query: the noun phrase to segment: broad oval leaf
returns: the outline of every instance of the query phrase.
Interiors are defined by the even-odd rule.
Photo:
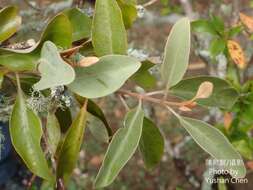
[[[79,113],[68,130],[65,137],[63,144],[61,145],[61,149],[59,154],[59,158],[57,168],[57,178],[59,179],[63,179],[66,185],[68,183],[69,177],[70,177],[78,159],[79,152],[83,141],[83,138],[86,125],[87,114],[86,107],[86,102],[85,104],[81,109]]]
[[[243,161],[240,155],[234,148],[230,143],[226,137],[217,129],[206,123],[198,120],[185,117],[182,117],[178,115],[177,116],[181,124],[188,132],[193,138],[198,145],[213,157],[216,159],[221,160],[225,160],[227,161],[224,167],[226,170],[231,171],[229,170],[237,171],[237,174],[233,173],[235,172],[230,173],[232,177],[237,178],[241,178],[245,177],[246,173],[246,169],[244,165]],[[240,162],[235,165],[229,163],[235,160],[237,163],[238,159]]]
[[[187,69],[189,59],[190,47],[190,22],[188,18],[184,18],[176,22],[176,23],[173,27],[168,38],[167,42],[165,47],[164,58],[161,68],[161,73],[162,77],[166,84],[166,88],[168,89],[172,86],[178,83],[183,77]]]
[[[61,132],[60,125],[57,118],[54,113],[50,113],[52,112],[48,113],[47,118],[46,130],[47,132],[47,144],[51,154],[53,155],[55,154],[59,143],[61,138]]]
[[[114,92],[120,88],[125,82],[128,78],[138,70],[141,65],[136,59],[127,56],[119,55],[110,55],[101,57],[99,61],[95,64],[88,67],[81,67],[75,69],[76,77],[74,81],[68,86],[72,91],[81,96],[88,98],[96,98],[100,97],[105,96]]]
[[[73,32],[72,37],[73,41],[77,41],[82,39],[90,37],[91,33],[91,28],[92,20],[84,13],[79,9],[77,8],[72,8],[72,9],[65,11],[64,12],[65,15],[67,15],[71,23],[73,30]]]
[[[33,85],[36,90],[42,90],[53,87],[57,86],[70,84],[70,83],[74,81],[75,77],[75,72],[73,68],[70,65],[63,61],[58,51],[56,46],[51,42],[50,41],[46,41],[42,47],[40,63],[38,69],[41,74],[41,78],[39,82]]]
[[[95,188],[101,188],[110,185],[127,162],[132,156],[136,150],[138,146],[141,137],[144,114],[141,108],[141,103],[137,108],[137,109],[130,111],[125,118],[125,126],[117,131],[114,135],[105,155],[103,162],[95,181]]]
[[[15,103],[13,109],[10,119],[10,132],[12,143],[16,151],[20,156],[23,160],[28,168],[36,175],[48,180],[52,180],[52,176],[50,171],[44,154],[40,145],[42,134],[42,129],[40,120],[38,116],[30,109],[26,105],[25,100],[23,96],[23,93],[19,87],[18,91],[18,95]]]
[[[192,99],[195,95],[201,83],[205,82],[206,81],[211,82],[213,85],[213,89],[212,93],[210,97],[205,99],[198,99],[196,102],[201,105],[206,106],[211,106],[218,107],[226,109],[230,109],[235,103],[237,100],[239,96],[238,92],[226,81],[222,79],[216,77],[206,76],[200,76],[198,77],[194,77],[182,80],[176,85],[171,88],[170,91],[173,95],[177,96],[186,100],[188,100]]]
[[[1,10],[0,11],[0,19],[1,17],[0,24],[0,43],[6,40],[13,35],[17,31],[21,24],[21,18],[22,17],[18,16],[18,11],[17,7],[11,6],[4,8]]]
[[[151,169],[155,167],[160,161],[164,152],[164,140],[162,135],[160,131],[151,120],[145,117],[143,121],[143,125],[142,134],[139,145],[140,151],[144,162],[147,169]]]
[[[97,56],[101,56],[111,54],[126,54],[127,46],[127,38],[121,11],[116,1],[117,0],[96,0],[95,10],[95,14],[93,19],[92,28],[92,43]]]

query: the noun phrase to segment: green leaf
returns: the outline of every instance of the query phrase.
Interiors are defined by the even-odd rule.
[[[74,81],[68,86],[70,90],[81,96],[88,98],[96,98],[100,97],[105,96],[114,92],[120,88],[125,82],[128,78],[138,70],[141,65],[136,59],[127,56],[119,55],[110,55],[101,57],[99,61],[95,64],[88,67],[80,67],[75,69],[76,77]]]
[[[193,31],[201,33],[207,33],[215,35],[217,34],[214,28],[211,23],[207,20],[198,20],[191,22],[191,26],[193,30]]]
[[[92,100],[88,100],[87,109],[87,111],[95,117],[102,121],[105,127],[106,127],[107,135],[109,137],[113,136],[112,135],[112,131],[110,126],[103,112],[99,106],[93,101]],[[80,105],[83,105],[86,99],[78,95],[75,95],[76,100],[78,101]],[[94,131],[95,133],[95,129],[91,129],[92,133]]]
[[[65,108],[64,110],[60,108],[57,109],[55,114],[59,122],[61,129],[61,130],[64,134],[68,129],[70,126],[72,122],[72,117],[71,112],[69,108]]]
[[[18,11],[17,7],[11,6],[4,8],[0,10],[0,19],[1,17],[0,24],[0,43],[6,40],[13,35],[17,31],[21,24],[21,18],[22,17],[18,16]]]
[[[72,43],[72,25],[70,21],[67,16],[62,13],[61,13],[57,15],[51,20],[42,34],[42,35],[40,39],[38,47],[42,46],[42,43],[43,45],[45,41],[50,41],[54,43],[57,47],[61,47],[63,49],[67,49],[71,47]]]
[[[72,38],[71,40],[72,33],[72,29],[71,24],[67,17],[62,14],[60,14],[56,16],[51,20],[42,34],[40,39],[38,43],[34,46],[28,49],[23,50],[19,50],[7,49],[0,48],[0,65],[1,65],[7,68],[12,71],[28,71],[36,69],[38,58],[39,60],[40,54],[40,50],[44,42],[48,40],[53,42],[54,43],[59,47],[64,48],[62,49],[68,48],[71,46]]]
[[[2,87],[3,81],[4,79],[5,71],[0,71],[0,90]]]
[[[177,96],[186,100],[188,100],[194,97],[195,96],[200,84],[206,81],[210,81],[213,85],[213,92],[211,96],[209,98],[197,100],[197,103],[204,106],[212,106],[222,108],[227,110],[231,109],[237,100],[239,95],[237,91],[226,81],[222,79],[214,77],[208,76],[201,76],[197,77],[194,77],[182,80],[176,85],[171,88],[170,91],[173,95]]]
[[[40,145],[42,134],[42,129],[40,120],[38,116],[30,109],[26,105],[20,86],[18,90],[18,95],[15,103],[13,109],[10,119],[10,132],[12,143],[16,151],[20,156],[23,160],[28,168],[36,175],[48,180],[52,180],[52,176],[50,171],[44,154]]]
[[[95,14],[93,19],[92,30],[92,42],[97,56],[101,56],[111,54],[126,54],[127,46],[127,38],[125,29],[122,16],[121,11],[116,1],[117,0],[96,0],[95,10]]]
[[[125,165],[132,156],[136,150],[138,146],[141,137],[144,114],[141,108],[141,104],[139,104],[137,109],[130,111],[125,118],[124,127],[119,129],[114,135],[105,155],[103,162],[95,181],[95,188],[101,188],[110,185],[116,177],[120,171]]]
[[[224,22],[220,17],[216,16],[212,16],[211,19],[211,21],[210,21],[213,27],[219,34],[223,35],[224,33],[224,31],[225,27]]]
[[[232,27],[228,32],[228,37],[231,38],[237,35],[242,32],[243,28],[242,26],[234,26],[236,27]]]
[[[219,54],[223,53],[224,50],[226,46],[226,41],[222,39],[216,39],[212,41],[210,47],[210,52],[212,55],[213,56],[217,56]]]
[[[125,27],[126,28],[130,28],[135,20],[136,20],[137,16],[136,2],[132,2],[128,0],[117,0],[117,2],[119,5],[119,6],[121,9],[122,14]]]
[[[221,160],[226,160],[226,162],[223,167],[227,170],[231,170],[239,172],[237,174],[231,173],[230,173],[232,177],[237,178],[241,178],[245,177],[246,173],[246,169],[244,165],[243,161],[240,155],[234,148],[230,143],[226,137],[217,129],[210,125],[202,121],[185,117],[180,116],[174,112],[173,112],[179,120],[181,124],[187,131],[192,137],[199,146],[213,157],[216,159]],[[233,163],[234,160],[236,163],[234,166]],[[237,163],[238,159],[241,162]]]
[[[47,144],[51,154],[53,155],[55,154],[59,143],[61,138],[61,132],[60,125],[57,118],[54,113],[48,113],[47,120],[46,130],[47,132]]]
[[[71,175],[74,168],[75,168],[79,153],[83,140],[84,133],[86,125],[87,113],[86,109],[86,105],[84,105],[81,109],[75,120],[73,122],[71,126],[68,130],[63,143],[61,147],[60,154],[57,167],[57,178],[59,179],[63,179],[66,185],[68,182],[69,178]]]
[[[36,67],[36,63],[39,57],[38,55],[31,53],[17,53],[10,50],[0,48],[0,64],[9,70],[14,71],[26,71],[34,70]]]
[[[149,61],[145,61],[143,62],[142,62],[141,66],[137,72],[132,76],[132,79],[140,86],[145,89],[149,89],[155,87],[156,83],[156,79],[149,71],[149,69],[156,65]]]
[[[53,87],[57,86],[70,84],[70,83],[74,81],[75,77],[75,72],[73,68],[70,65],[63,61],[58,51],[56,46],[51,42],[50,41],[46,41],[42,47],[40,63],[38,69],[41,74],[41,78],[39,82],[35,84],[34,85],[34,89],[38,90],[42,90]]]
[[[73,29],[73,33],[72,35],[73,41],[77,41],[85,38],[89,38],[91,34],[91,28],[92,20],[84,13],[79,9],[77,8],[73,8],[64,12],[66,16],[67,15],[71,23]]]
[[[88,128],[91,133],[96,140],[103,143],[108,143],[110,139],[110,138],[108,134],[107,130],[104,126],[104,125],[101,120],[96,117],[95,117],[91,115],[89,118],[88,125],[89,123]]]
[[[94,116],[101,120],[105,126],[109,137],[112,135],[112,131],[109,124],[108,123],[106,118],[103,112],[97,104],[91,100],[88,100],[87,111]]]
[[[149,169],[151,169],[155,167],[160,161],[164,152],[164,140],[162,135],[160,131],[155,125],[152,121],[145,117],[143,121],[143,125],[142,134],[139,145],[140,151],[146,167]]]
[[[190,22],[188,18],[184,18],[180,20],[173,26],[173,27],[168,38],[165,48],[164,59],[161,68],[161,72],[163,80],[166,82],[166,88],[168,89],[172,86],[178,83],[183,77],[187,69],[189,59],[190,47]]]
[[[243,139],[241,140],[235,141],[232,143],[233,145],[240,154],[245,158],[249,160],[252,160],[253,158],[253,150],[252,152],[250,145],[249,147],[249,143],[245,140]]]

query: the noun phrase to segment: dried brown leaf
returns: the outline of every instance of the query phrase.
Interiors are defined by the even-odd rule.
[[[242,13],[240,13],[240,19],[243,24],[247,27],[250,32],[253,32],[253,18]]]
[[[244,53],[241,47],[237,42],[232,40],[228,40],[227,46],[229,51],[229,53],[231,57],[234,62],[240,69],[244,69],[246,66],[246,62]]]

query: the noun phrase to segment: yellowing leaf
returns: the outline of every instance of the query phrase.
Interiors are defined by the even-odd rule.
[[[210,82],[206,81],[202,83],[200,84],[202,85],[200,85],[196,94],[195,99],[201,99],[210,97],[213,91],[213,84]]]
[[[87,67],[92,65],[98,62],[99,60],[100,59],[94,56],[90,56],[92,57],[87,57],[83,58],[79,61],[78,66],[83,67]]]
[[[244,69],[246,65],[246,62],[244,53],[240,45],[236,42],[232,40],[229,40],[227,44],[229,52],[230,55],[232,59],[235,63],[240,69]]]
[[[243,24],[247,27],[250,32],[253,32],[253,18],[246,15],[242,13],[240,13],[240,19]]]

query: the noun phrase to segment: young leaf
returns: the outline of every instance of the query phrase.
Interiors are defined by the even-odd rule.
[[[155,167],[160,161],[164,152],[164,140],[162,135],[160,131],[155,125],[152,121],[145,117],[143,121],[143,125],[142,134],[139,145],[140,151],[144,162],[146,167],[149,169],[151,169]]]
[[[244,165],[243,161],[240,155],[234,148],[227,139],[219,130],[204,122],[198,120],[180,116],[174,112],[173,112],[175,115],[179,120],[181,124],[187,131],[192,137],[199,146],[213,157],[216,159],[226,161],[223,166],[226,170],[231,171],[229,170],[237,171],[237,173],[229,173],[235,178],[241,178],[245,177],[246,173],[246,169]],[[235,165],[232,164],[233,161],[237,161]],[[240,161],[239,163],[237,162]]]
[[[228,45],[228,50],[231,57],[234,62],[240,69],[244,69],[246,66],[246,62],[244,53],[241,47],[237,42],[232,40],[228,40],[227,47]]]
[[[17,8],[13,6],[9,6],[9,7],[4,8],[0,10],[0,43],[6,40],[14,34],[19,28],[21,24],[21,18],[22,17],[18,16],[18,12]]]
[[[125,127],[119,129],[114,135],[105,155],[103,162],[95,181],[95,188],[100,188],[105,187],[111,184],[121,170],[132,156],[137,148],[141,137],[144,114],[141,108],[141,103],[137,108],[137,109],[130,111],[125,118]]]
[[[246,15],[242,13],[240,13],[240,19],[242,23],[246,26],[251,33],[253,32],[253,18]]]
[[[216,56],[222,53],[223,53],[224,50],[226,46],[226,44],[225,40],[221,39],[216,39],[212,41],[211,43],[210,50],[210,54],[211,52],[212,56]]]
[[[226,81],[222,79],[214,77],[206,76],[201,76],[197,77],[194,77],[182,80],[176,85],[171,88],[170,92],[176,96],[177,96],[186,100],[192,99],[195,95],[201,83],[208,81],[212,83],[213,84],[213,88],[212,95],[208,98],[203,99],[199,99],[198,98],[197,103],[204,106],[213,106],[222,108],[226,109],[230,109],[238,99],[238,92]]]
[[[91,25],[92,21],[87,15],[77,8],[73,8],[66,11],[64,11],[64,13],[69,19],[71,23],[73,30],[73,32],[72,37],[73,41],[77,41],[82,39],[90,37],[91,33]]]
[[[89,57],[85,57],[81,59],[78,63],[78,66],[83,67],[87,67],[97,63],[99,60],[97,57],[93,56]]]
[[[86,103],[85,103],[83,107],[81,109],[75,120],[73,122],[71,126],[68,130],[63,143],[60,150],[58,163],[57,168],[57,178],[59,179],[63,179],[63,180],[67,185],[70,176],[76,164],[83,139],[86,123],[87,116]]]
[[[52,180],[52,176],[50,171],[44,154],[40,145],[42,134],[42,129],[40,120],[38,116],[30,109],[26,105],[25,100],[23,96],[23,93],[20,87],[18,87],[18,95],[15,102],[10,119],[10,132],[12,143],[16,151],[20,156],[23,160],[28,168],[36,175],[48,180]]]
[[[173,26],[173,27],[168,38],[165,49],[165,53],[163,62],[161,67],[161,71],[162,77],[166,84],[167,89],[176,84],[182,79],[187,69],[189,59],[190,47],[190,22],[188,18],[184,18],[180,20]]]
[[[57,86],[70,84],[75,78],[75,73],[73,68],[69,65],[63,61],[56,47],[52,42],[48,41],[44,43],[41,53],[41,58],[40,63],[38,69],[41,74],[41,79],[38,83],[34,84],[34,88],[37,90],[42,90],[53,87]]]
[[[138,70],[141,65],[136,59],[127,56],[119,55],[109,55],[101,57],[99,61],[95,64],[88,67],[80,67],[75,69],[76,73],[76,77],[74,81],[68,86],[70,90],[81,96],[88,98],[96,98],[100,97],[105,96],[114,92],[120,88],[125,82],[128,78]]]
[[[60,125],[57,118],[54,114],[55,113],[48,113],[47,120],[46,130],[47,132],[47,144],[51,154],[54,155],[57,149],[58,145],[60,141],[61,136],[61,132]]]
[[[219,34],[223,35],[225,27],[224,24],[224,22],[220,17],[216,16],[212,16],[211,19],[211,21],[210,21],[213,27]]]
[[[202,99],[210,97],[213,91],[213,84],[211,82],[207,81],[206,81],[202,83],[201,83],[196,94],[194,99]]]
[[[211,23],[207,20],[198,20],[191,22],[191,26],[193,30],[193,31],[201,33],[204,32],[215,35],[217,35],[217,33]]]
[[[117,0],[96,0],[95,10],[95,14],[93,19],[92,28],[92,43],[97,56],[101,56],[111,54],[126,54],[127,46],[127,38],[125,29],[122,16],[121,11],[116,1]]]

